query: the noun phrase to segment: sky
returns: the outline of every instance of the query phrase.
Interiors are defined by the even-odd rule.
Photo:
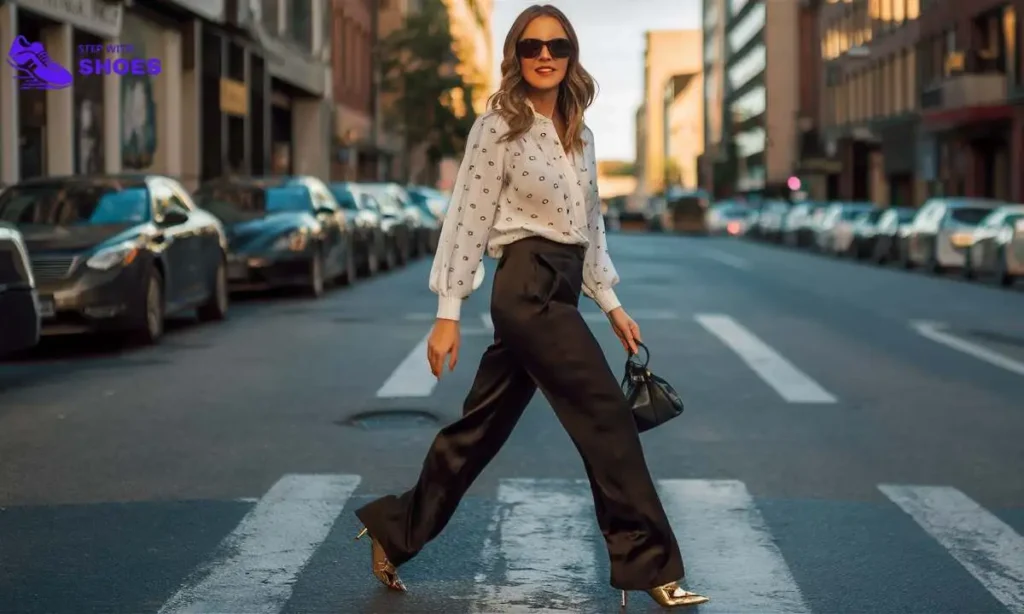
[[[587,111],[586,122],[594,132],[597,157],[604,160],[633,160],[635,156],[635,111],[642,101],[643,91],[644,32],[655,29],[695,29],[700,27],[702,0],[547,0],[563,11],[572,23],[580,40],[581,62],[596,80],[599,88],[595,103]],[[494,70],[498,74],[501,58],[501,48],[508,30],[519,13],[535,1],[529,0],[494,0],[492,23],[495,53]]]

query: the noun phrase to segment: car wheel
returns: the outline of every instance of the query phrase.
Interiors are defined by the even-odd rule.
[[[319,250],[313,257],[310,262],[309,285],[307,289],[308,293],[314,298],[318,298],[322,297],[325,291],[325,285],[323,259]]]
[[[973,267],[972,260],[969,249],[965,254],[965,259],[964,264],[961,270],[961,274],[965,279],[970,280],[974,279],[976,276]]]
[[[164,280],[158,269],[152,268],[145,283],[141,300],[142,311],[139,328],[135,332],[135,339],[139,344],[148,345],[157,343],[163,335],[164,329],[165,308],[163,291],[164,287]]]
[[[350,240],[347,245],[346,256],[345,272],[343,275],[345,285],[354,285],[357,280],[358,273],[357,269],[356,254],[353,242]]]
[[[197,313],[200,320],[205,321],[213,321],[222,320],[226,318],[229,306],[229,292],[227,280],[227,272],[224,258],[220,258],[216,271],[215,270],[214,283],[210,297],[207,302],[198,308]]]
[[[374,276],[379,272],[381,264],[378,252],[374,245],[367,246],[366,276]]]
[[[1005,253],[1000,250],[998,261],[998,265],[996,269],[996,280],[999,285],[1006,287],[1012,285],[1014,281],[1014,277],[1010,275],[1007,269]]]

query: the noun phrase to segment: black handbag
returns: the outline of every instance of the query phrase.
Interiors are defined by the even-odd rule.
[[[653,374],[648,368],[650,356],[648,348],[643,343],[638,343],[638,348],[642,349],[646,357],[641,363],[637,358],[639,354],[633,354],[626,360],[625,373],[621,385],[634,417],[639,432],[647,431],[676,417],[683,413],[684,407],[682,399],[671,385],[663,379]]]

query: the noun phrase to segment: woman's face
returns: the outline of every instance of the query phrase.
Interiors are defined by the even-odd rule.
[[[517,53],[520,63],[521,72],[528,85],[537,90],[549,90],[558,87],[566,75],[570,57],[574,51],[573,46],[559,21],[551,16],[541,16],[530,22],[517,42]]]

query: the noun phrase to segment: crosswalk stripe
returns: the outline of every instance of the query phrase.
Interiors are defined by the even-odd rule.
[[[1012,612],[1024,612],[1024,537],[1015,532],[1011,527],[955,488],[944,486],[912,486],[882,484],[879,489],[937,541],[998,600]]]
[[[376,393],[377,398],[395,398],[426,397],[432,393],[438,381],[430,371],[427,355],[428,332],[399,365]]]
[[[659,479],[658,486],[666,511],[675,530],[687,567],[687,578],[690,589],[711,596],[713,604],[724,612],[748,612],[769,611],[782,614],[805,614],[811,611],[805,602],[799,588],[749,492],[742,482],[731,480]]]
[[[836,398],[750,331],[728,316],[719,314],[699,314],[694,317],[704,328],[717,337],[740,357],[746,364],[787,401],[791,403],[837,403]]]
[[[1000,353],[985,347],[960,338],[948,332],[941,330],[943,325],[935,322],[921,321],[915,321],[910,324],[919,334],[926,338],[1018,375],[1024,375],[1024,363],[1010,358]]]
[[[473,610],[475,614],[538,612],[537,608],[529,605],[543,599],[554,610],[576,611],[589,599],[588,586],[596,579],[590,576],[596,566],[593,538],[597,535],[592,496],[586,481],[530,479],[502,479],[498,488],[498,504],[484,549],[484,563],[492,566],[504,561],[504,578],[498,582],[495,573],[477,574],[478,598]],[[498,543],[492,542],[496,535]]]
[[[357,475],[287,475],[277,482],[247,514],[233,532],[224,539],[212,559],[192,576],[160,610],[158,614],[217,614],[221,613],[278,614],[291,596],[294,583],[316,549],[324,540],[361,480]]]

